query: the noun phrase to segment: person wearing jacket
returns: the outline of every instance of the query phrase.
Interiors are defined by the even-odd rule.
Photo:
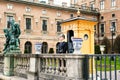
[[[55,51],[59,54],[63,53],[63,54],[67,52],[67,45],[68,47],[67,42],[64,41],[65,37],[65,35],[64,34],[60,34],[59,38],[59,42],[57,44],[57,51]]]

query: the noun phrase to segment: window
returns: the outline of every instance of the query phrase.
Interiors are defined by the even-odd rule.
[[[25,43],[24,53],[27,54],[33,53],[32,52],[32,43],[28,41]]]
[[[42,20],[42,29],[43,31],[47,31],[47,20]]]
[[[61,32],[61,26],[59,21],[57,21],[57,32]]]
[[[45,15],[47,13],[46,10],[42,10],[42,14]]]
[[[8,4],[7,7],[7,9],[11,9],[12,10],[13,9],[13,5],[12,4]]]
[[[31,8],[30,7],[26,7],[26,12],[30,12],[31,10]]]
[[[81,5],[82,9],[86,9],[86,5],[88,4],[83,4]]]
[[[100,9],[103,10],[104,8],[104,0],[101,0],[100,3]]]
[[[116,17],[115,16],[115,14],[112,14],[112,18]]]
[[[101,16],[101,20],[105,19],[104,18],[104,16]]]
[[[104,31],[105,26],[103,22],[101,25],[100,23],[100,32],[102,38],[104,35],[105,29]]]
[[[26,29],[31,29],[31,18],[26,18]]]
[[[42,45],[41,49],[41,53],[46,54],[48,51],[48,43],[47,42],[43,42]]]
[[[70,14],[70,18],[73,18],[74,16],[74,14]]]
[[[112,24],[111,25],[114,29],[115,32],[116,30],[116,22],[114,21],[110,23]]]
[[[92,10],[93,10],[95,5],[94,2],[90,2],[91,11]]]
[[[10,23],[13,19],[13,16],[7,16],[7,28],[10,28]]]
[[[78,2],[78,0],[74,0],[74,4],[77,4]]]
[[[111,0],[111,7],[115,7],[116,5],[116,0]]]
[[[61,16],[61,12],[58,11],[57,13],[57,17],[60,17]]]

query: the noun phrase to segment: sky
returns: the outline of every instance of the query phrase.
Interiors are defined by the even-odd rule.
[[[70,5],[70,0],[54,0],[54,4],[61,5],[62,5],[62,2],[67,2],[68,6]],[[48,4],[48,0],[40,0],[42,1],[46,1]]]

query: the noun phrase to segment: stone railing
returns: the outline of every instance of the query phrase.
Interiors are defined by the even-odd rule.
[[[11,75],[12,77],[13,75],[16,76],[23,77],[28,79],[29,80],[82,80],[84,79],[84,75],[85,65],[82,63],[86,62],[84,61],[85,57],[84,55],[72,54],[10,54],[3,56],[5,57],[4,64],[4,75],[9,76]],[[11,66],[10,68],[8,67]]]
[[[52,80],[82,80],[84,77],[83,78],[84,74],[83,76],[84,71],[83,71],[84,69],[83,64],[84,60],[83,62],[85,56],[80,55],[66,54],[59,54],[55,55],[39,55],[38,57],[40,61],[40,65],[42,65],[38,68],[40,69],[39,72],[39,76],[40,80],[45,80],[49,79]]]
[[[30,55],[21,54],[23,55],[19,54],[18,55],[14,55],[14,72],[15,70],[14,74],[15,76],[19,76],[22,77],[27,78],[27,73],[29,70],[30,64],[29,66],[30,62]]]
[[[0,72],[3,72],[4,64],[4,59],[3,54],[0,54]]]

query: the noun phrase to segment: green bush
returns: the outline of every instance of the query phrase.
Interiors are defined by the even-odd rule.
[[[109,53],[111,46],[109,39],[106,37],[104,37],[101,43],[103,45],[105,45],[105,49],[104,53],[106,54]]]
[[[101,54],[100,47],[99,45],[95,45],[95,54]]]
[[[114,50],[116,53],[120,53],[120,35],[118,35],[115,40],[114,45]]]

